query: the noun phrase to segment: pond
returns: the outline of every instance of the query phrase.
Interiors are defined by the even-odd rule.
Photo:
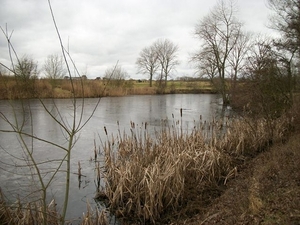
[[[94,158],[95,144],[98,152],[102,140],[107,140],[104,130],[105,126],[109,136],[118,134],[118,129],[122,132],[129,132],[131,121],[135,123],[137,127],[147,123],[149,133],[160,129],[163,120],[171,124],[175,120],[181,120],[183,129],[187,130],[192,129],[199,120],[201,115],[203,121],[209,121],[218,116],[222,110],[221,100],[218,95],[208,94],[176,94],[172,95],[155,95],[112,97],[101,98],[99,105],[86,125],[82,128],[77,136],[76,143],[72,151],[71,160],[71,183],[69,203],[67,218],[78,219],[86,210],[87,201],[95,208],[96,204],[93,198],[96,192],[95,177],[95,162],[89,159]],[[0,113],[13,123],[18,125],[24,131],[37,137],[45,139],[52,143],[52,145],[39,141],[34,141],[29,137],[24,137],[24,141],[40,167],[45,181],[49,180],[59,165],[59,161],[65,154],[64,150],[58,149],[54,144],[66,147],[67,143],[65,131],[52,119],[38,100],[12,101],[3,100],[0,103]],[[36,181],[31,177],[37,177],[30,165],[26,164],[28,158],[25,153],[26,149],[20,145],[21,141],[14,133],[0,132],[0,176],[1,188],[7,198],[14,201],[18,196],[21,200],[36,199]],[[72,99],[47,99],[42,101],[56,119],[67,127],[72,125],[73,116]],[[49,200],[55,198],[60,210],[64,197],[65,172],[60,171],[55,176],[48,190]],[[84,108],[82,112],[82,119],[83,123],[89,118],[99,99],[84,99]],[[12,130],[11,126],[4,121],[2,116],[0,120],[0,130]],[[76,119],[78,124],[80,118],[82,99],[77,99],[78,106]],[[78,161],[81,166],[82,177],[81,182],[78,181]],[[180,118],[180,108],[183,114]]]

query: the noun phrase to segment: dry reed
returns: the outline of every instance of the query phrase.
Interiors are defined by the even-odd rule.
[[[23,204],[19,200],[15,203],[11,205],[7,204],[2,193],[0,188],[0,225],[22,225],[43,224],[43,215],[41,210],[41,206],[38,202],[34,202]],[[100,211],[97,207],[94,211],[88,202],[87,204],[87,211],[83,215],[81,221],[77,221],[77,224],[86,225],[95,225],[93,224],[102,225],[109,225],[107,213],[104,209]],[[61,224],[61,217],[57,210],[55,201],[53,199],[47,207],[47,224],[52,225],[56,225]],[[71,224],[76,221],[74,220],[70,221],[66,221],[66,224]]]
[[[103,210],[99,211],[97,207],[95,210],[95,213],[89,203],[87,203],[87,212],[83,215],[83,219],[82,220],[81,225],[96,225],[94,224],[101,225],[109,225],[109,221],[106,212]]]
[[[183,132],[179,122],[174,122],[172,126],[162,128],[161,132],[156,132],[154,137],[147,133],[147,124],[138,127],[131,121],[131,134],[120,133],[117,137],[108,138],[103,147],[105,155],[105,174],[106,184],[105,189],[110,208],[117,216],[137,219],[141,221],[149,221],[155,224],[165,212],[174,212],[183,205],[189,192],[195,192],[199,193],[225,183],[238,173],[236,159],[255,154],[263,150],[271,143],[282,140],[285,135],[288,122],[287,118],[283,118],[271,122],[272,132],[270,137],[270,122],[263,120],[252,121],[247,119],[237,119],[229,121],[218,121],[214,120],[210,123],[202,122],[190,132]]]
[[[25,225],[38,224],[42,224],[44,220],[42,210],[42,204],[39,204],[39,202],[31,202],[24,205],[19,200],[15,203],[11,205],[7,205],[3,195],[0,188],[0,224],[6,225]],[[47,206],[47,224],[56,225],[60,224],[61,217],[56,208],[56,204],[53,199]]]
[[[190,132],[184,132],[178,120],[170,126],[164,127],[153,135],[148,134],[147,123],[139,126],[132,122],[130,134],[120,132],[117,137],[111,136],[103,145],[105,156],[105,197],[102,188],[100,191],[100,181],[101,177],[99,163],[96,164],[97,187],[102,199],[107,199],[110,208],[117,216],[134,218],[144,222],[149,221],[154,223],[160,219],[165,212],[174,212],[184,205],[189,192],[195,192],[199,194],[211,188],[227,182],[231,178],[235,176],[238,171],[236,160],[248,155],[252,156],[265,149],[271,143],[284,140],[291,121],[283,116],[275,121],[257,120],[238,119],[227,121],[202,122]],[[0,189],[0,223],[17,225],[32,224],[40,224],[43,219],[40,203],[36,202],[22,204],[18,201],[12,205],[7,205]],[[93,211],[88,203],[87,210],[80,224],[109,224],[105,211]],[[60,215],[56,208],[56,204],[53,200],[47,207],[48,224],[60,224]],[[81,174],[81,165],[78,161],[78,174]],[[270,124],[273,128],[270,133]],[[108,138],[106,127],[105,132]]]

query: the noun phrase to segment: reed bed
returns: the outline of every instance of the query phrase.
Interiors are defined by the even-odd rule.
[[[218,149],[225,151],[232,155],[234,154],[237,156],[255,156],[259,152],[264,150],[274,143],[285,141],[290,131],[291,126],[292,122],[290,118],[285,116],[281,116],[283,117],[273,120],[269,121],[265,119],[261,119],[255,120],[247,118],[241,118],[232,120],[227,126],[226,133],[222,138],[217,140],[214,137],[214,141],[213,145],[217,146]]]
[[[11,205],[7,204],[0,188],[0,225],[27,225],[38,224],[57,225],[61,224],[61,217],[57,210],[55,201],[53,199],[47,207],[47,218],[46,223],[41,208],[41,204],[38,202],[30,202],[26,204],[23,203],[19,200],[12,204]],[[107,213],[104,209],[100,211],[97,207],[94,211],[88,202],[87,204],[87,211],[83,214],[82,219],[78,219],[74,220],[66,221],[66,224],[70,224],[91,225],[108,225],[109,223]]]
[[[14,204],[10,205],[7,204],[2,193],[0,188],[0,224],[7,225],[26,225],[39,224],[43,224],[45,220],[42,211],[42,205],[37,202],[31,202],[26,204],[22,204],[18,199]],[[56,208],[55,200],[52,200],[47,207],[47,219],[46,224],[56,225],[60,224],[60,216]]]
[[[189,132],[183,131],[179,121],[174,123],[170,126],[165,127],[154,135],[149,135],[146,123],[137,128],[132,121],[130,134],[120,132],[116,137],[107,135],[107,140],[103,145],[105,160],[105,166],[104,175],[106,180],[105,191],[109,202],[109,206],[116,216],[128,218],[134,218],[140,221],[154,223],[160,220],[165,213],[174,213],[181,207],[185,205],[190,193],[196,193],[200,195],[206,191],[220,185],[224,185],[228,180],[236,175],[238,163],[236,159],[255,154],[263,150],[271,143],[282,140],[285,136],[289,122],[287,118],[281,118],[272,122],[261,119],[256,121],[240,118],[229,121],[214,121],[210,123],[201,123]],[[272,132],[269,131],[272,124]]]
[[[179,120],[168,126],[162,121],[162,129],[152,134],[148,134],[147,123],[139,126],[132,122],[129,134],[119,132],[117,136],[108,136],[106,128],[107,141],[102,144],[105,158],[104,170],[97,161],[97,150],[95,154],[98,196],[107,203],[110,209],[117,217],[132,218],[143,223],[157,223],[164,215],[174,213],[188,205],[187,201],[191,201],[191,196],[200,195],[209,190],[225,184],[230,179],[234,177],[238,171],[238,159],[253,156],[259,152],[265,150],[270,144],[286,140],[292,120],[284,116],[273,121],[268,121],[264,119],[252,120],[245,118],[226,120],[214,120],[210,123],[202,122],[200,116],[200,123],[191,130],[187,131],[183,130]],[[44,219],[39,202],[32,202],[25,204],[18,201],[11,205],[7,204],[0,190],[0,224],[24,225],[31,224],[42,224]],[[101,224],[109,224],[106,211],[93,210],[87,203],[87,210],[80,221],[69,221],[70,224],[74,222],[84,225]],[[60,224],[60,215],[57,210],[55,202],[51,201],[47,207],[47,224]],[[100,187],[101,174],[104,175],[105,187]],[[78,177],[81,173],[81,165],[78,161]]]
[[[83,218],[80,224],[83,225],[109,225],[109,221],[107,216],[107,212],[104,210],[99,211],[98,207],[97,209],[96,207],[95,212],[92,208],[88,202],[87,204],[87,211],[83,216]]]

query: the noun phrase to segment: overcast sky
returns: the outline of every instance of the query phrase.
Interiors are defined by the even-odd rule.
[[[136,79],[149,77],[137,73],[135,62],[141,50],[160,38],[167,38],[179,47],[178,53],[180,64],[172,75],[174,79],[181,76],[194,76],[193,66],[188,62],[191,54],[196,51],[200,43],[193,34],[196,25],[216,4],[218,0],[52,0],[52,6],[58,27],[65,45],[69,46],[69,50],[81,74],[87,74],[88,78],[102,77],[106,69],[113,66],[118,61],[122,68],[127,71],[130,77]],[[6,23],[9,31],[13,31],[12,42],[19,56],[28,55],[38,62],[40,70],[49,54],[60,54],[59,44],[52,20],[47,0],[1,0],[0,15],[0,26],[5,29]],[[244,30],[265,34],[272,32],[266,26],[270,12],[267,7],[266,0],[237,0],[239,11],[238,18],[244,22]],[[0,62],[9,65],[9,60],[6,40],[0,33]]]

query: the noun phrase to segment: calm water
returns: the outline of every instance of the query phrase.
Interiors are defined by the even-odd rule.
[[[72,165],[71,186],[69,204],[68,218],[76,218],[81,217],[83,212],[86,212],[86,202],[96,205],[93,199],[96,189],[94,180],[95,176],[95,163],[89,160],[93,155],[95,141],[98,150],[100,139],[105,140],[104,126],[106,127],[109,135],[113,134],[117,135],[118,125],[120,130],[126,132],[130,131],[130,120],[139,126],[147,122],[149,133],[160,128],[162,120],[170,122],[180,119],[180,108],[183,109],[182,125],[185,130],[191,129],[199,120],[201,114],[203,120],[209,121],[214,117],[220,115],[221,108],[220,101],[217,95],[203,94],[176,95],[110,97],[102,98],[99,105],[90,121],[83,127],[77,137],[78,139],[72,153]],[[20,147],[20,140],[13,133],[0,133],[0,187],[7,197],[12,200],[18,196],[22,199],[35,198],[34,194],[36,186],[26,163],[25,149]],[[66,147],[65,133],[49,115],[38,100],[25,101],[22,108],[22,101],[0,101],[0,112],[12,122],[23,128],[23,130],[41,138]],[[48,179],[58,165],[57,159],[59,159],[64,155],[64,151],[55,147],[39,141],[32,142],[28,136],[24,138],[35,159],[39,162],[49,161],[38,166],[45,172],[44,181]],[[44,100],[44,103],[52,114],[67,126],[72,125],[72,101],[67,99],[57,99],[53,100]],[[48,191],[49,199],[55,197],[59,207],[63,201],[64,186],[64,173],[60,172],[56,176]],[[83,115],[83,122],[89,117],[99,99],[85,99]],[[77,173],[79,160],[81,165],[83,177],[79,186]],[[12,129],[4,120],[0,118],[0,129]],[[79,107],[83,101],[78,100]],[[76,110],[80,113],[80,107]]]

